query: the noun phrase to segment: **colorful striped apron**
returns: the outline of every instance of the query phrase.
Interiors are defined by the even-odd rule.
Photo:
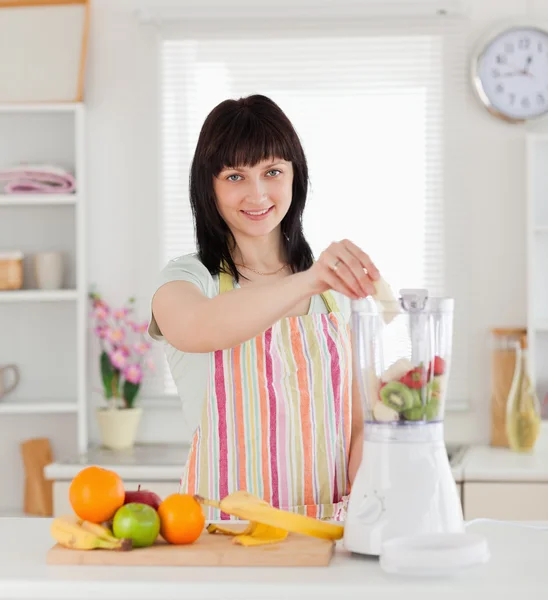
[[[329,312],[282,319],[260,335],[234,348],[211,353],[209,378],[201,422],[196,430],[180,484],[180,493],[197,494],[219,500],[234,491],[246,490],[279,508],[323,519],[338,519],[345,508],[349,491],[348,467],[351,427],[351,345],[349,329],[330,292],[321,295]],[[232,276],[220,273],[220,294],[234,288]],[[207,520],[231,519],[229,515],[212,508],[206,508]]]

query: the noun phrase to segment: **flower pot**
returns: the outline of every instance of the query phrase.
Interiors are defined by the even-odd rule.
[[[96,413],[99,426],[102,444],[104,447],[115,450],[126,449],[133,447],[136,437],[142,414],[142,408],[121,409],[99,408]]]

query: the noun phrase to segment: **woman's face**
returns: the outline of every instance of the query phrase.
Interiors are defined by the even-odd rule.
[[[266,236],[277,228],[288,211],[291,203],[292,193],[293,170],[291,163],[280,159],[265,160],[252,167],[245,167],[233,169],[223,169],[214,180],[214,188],[219,212],[233,233],[253,237]]]

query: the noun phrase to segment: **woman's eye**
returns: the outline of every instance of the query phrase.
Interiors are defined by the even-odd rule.
[[[268,170],[267,175],[272,176],[274,176],[281,173],[281,171],[277,169],[273,169],[269,171]]]
[[[238,181],[238,179],[232,179],[235,178],[240,178],[241,176],[237,174],[233,174],[227,177],[227,179],[231,181]]]

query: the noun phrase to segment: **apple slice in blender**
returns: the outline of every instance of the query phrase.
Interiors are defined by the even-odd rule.
[[[383,386],[380,391],[379,394],[383,403],[387,406],[399,412],[404,411],[413,407],[415,401],[415,397],[412,390],[402,383],[397,381],[390,381]]]

